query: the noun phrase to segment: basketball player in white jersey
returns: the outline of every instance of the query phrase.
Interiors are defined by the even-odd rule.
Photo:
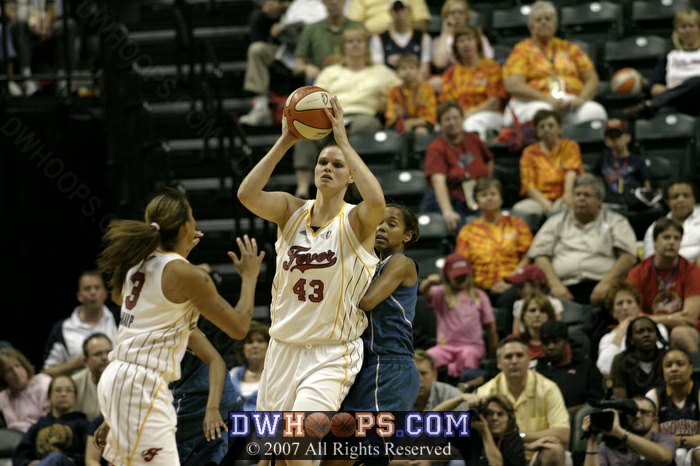
[[[107,246],[98,259],[99,270],[111,277],[110,284],[113,300],[122,306],[121,319],[109,364],[98,383],[98,396],[101,410],[110,429],[103,457],[116,466],[130,465],[171,466],[179,463],[175,434],[176,416],[168,383],[180,377],[180,364],[187,346],[190,333],[194,330],[200,312],[232,338],[243,338],[249,327],[253,312],[255,285],[264,253],[258,254],[256,242],[246,237],[237,241],[241,251],[240,260],[233,252],[228,253],[242,278],[241,294],[237,306],[233,307],[219,295],[209,275],[201,268],[189,263],[186,258],[203,234],[196,231],[191,208],[185,194],[167,187],[154,197],[146,208],[145,221],[113,220],[104,236]]]
[[[267,192],[263,190],[277,164],[298,139],[289,132],[284,120],[281,136],[272,148],[244,179],[238,190],[238,198],[251,212],[278,225],[277,267],[272,289],[270,341],[258,393],[257,409],[261,411],[307,411],[318,410],[337,411],[361,366],[363,348],[361,335],[367,324],[367,318],[357,305],[371,282],[378,260],[373,250],[376,227],[384,218],[385,202],[381,186],[348,141],[343,122],[343,112],[336,96],[331,101],[333,112],[326,111],[333,124],[336,145],[321,150],[315,169],[316,199],[305,201],[284,192]],[[344,201],[345,193],[354,182],[363,200],[355,206]],[[288,464],[303,464],[287,460]]]

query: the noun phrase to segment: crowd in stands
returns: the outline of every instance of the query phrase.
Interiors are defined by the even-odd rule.
[[[251,112],[240,120],[247,125],[273,124],[269,103],[270,65],[279,59],[307,82],[323,87],[341,99],[350,135],[392,128],[404,134],[435,134],[422,163],[428,188],[420,210],[441,214],[454,239],[441,273],[423,276],[417,291],[435,315],[437,330],[433,345],[415,349],[414,360],[421,379],[415,410],[465,410],[476,405],[485,408],[473,425],[482,441],[478,464],[672,464],[700,465],[700,397],[692,359],[700,349],[700,222],[693,180],[672,178],[662,189],[668,214],[652,222],[640,242],[627,218],[604,205],[618,202],[631,188],[652,188],[645,159],[632,152],[629,121],[608,118],[607,110],[595,100],[600,82],[593,62],[577,43],[557,37],[557,10],[551,2],[535,1],[527,21],[531,36],[517,43],[506,60],[499,64],[483,30],[469,26],[469,5],[463,0],[446,0],[442,9],[442,30],[431,40],[426,31],[431,18],[424,0],[352,0],[347,18],[344,0],[322,0],[325,10],[310,0],[266,0],[253,17],[245,89],[255,96]],[[0,409],[6,427],[24,433],[13,460],[16,466],[42,461],[100,464],[99,452],[90,440],[101,423],[95,388],[106,365],[120,319],[106,304],[107,292],[101,275],[88,271],[79,277],[76,307],[70,316],[56,323],[48,336],[42,368],[39,374],[17,346],[0,348]],[[660,59],[650,90],[651,98],[626,114],[634,119],[662,112],[698,113],[700,13],[686,9],[677,14],[672,28],[676,49]],[[268,326],[255,323],[240,344],[237,366],[227,368],[220,410],[253,409],[269,339]],[[183,379],[172,387],[182,425],[195,429],[208,418],[209,376],[220,377],[220,359],[203,361],[189,353],[182,363]],[[524,147],[520,158],[521,200],[505,211],[503,185],[494,176],[494,156],[489,146],[503,129],[515,124],[531,123],[536,139]],[[6,9],[23,84],[17,92],[32,93],[31,68],[27,66],[27,34],[58,35],[56,4],[48,1],[48,12],[37,24],[18,9]],[[560,137],[565,126],[592,120],[604,120],[604,149],[591,173],[585,173],[579,143]],[[296,196],[309,199],[315,155],[328,140],[299,142],[295,147]],[[608,398],[633,399],[635,414],[614,410],[613,424],[602,429],[603,442],[593,435],[582,441],[581,433],[593,430],[590,416],[595,401]],[[58,430],[71,433],[71,441],[46,447],[40,440]],[[202,438],[181,438],[189,454],[208,444]],[[207,447],[225,453],[224,441]]]

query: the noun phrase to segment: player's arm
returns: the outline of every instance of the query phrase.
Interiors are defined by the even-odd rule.
[[[100,466],[101,454],[101,450],[97,448],[94,441],[95,439],[93,435],[89,435],[86,440],[85,461],[85,466]]]
[[[238,302],[235,307],[231,306],[218,292],[211,277],[201,268],[184,261],[173,261],[165,267],[163,275],[163,290],[166,297],[173,302],[183,302],[188,299],[193,303],[196,309],[210,321],[232,338],[239,339],[244,338],[248,331],[253,312],[255,288],[264,252],[258,253],[257,245],[255,239],[249,239],[247,235],[243,238],[236,239],[241,252],[240,260],[232,251],[227,252],[242,279],[240,295]]]
[[[283,157],[299,139],[294,136],[287,130],[286,118],[282,118],[282,134],[268,152],[253,168],[243,180],[238,190],[237,195],[242,204],[254,214],[264,219],[275,223],[282,228],[291,214],[299,208],[305,202],[287,193],[278,191],[272,192],[263,191],[265,186],[269,180],[275,167]]]
[[[332,122],[335,141],[342,152],[353,180],[362,198],[361,202],[351,211],[349,218],[353,231],[366,248],[373,249],[375,230],[384,217],[386,205],[381,185],[351,145],[350,145],[344,123],[342,108],[336,96],[332,96],[331,101],[333,112],[325,110],[327,115]]]
[[[191,333],[189,339],[188,346],[193,353],[209,366],[209,388],[205,414],[203,425],[203,431],[206,439],[210,441],[216,438],[221,438],[221,429],[228,431],[227,427],[221,416],[219,408],[224,384],[224,379],[228,374],[224,360],[200,329],[196,328]]]
[[[372,282],[368,290],[360,301],[359,306],[363,311],[370,311],[387,298],[402,284],[408,286],[415,284],[418,278],[415,264],[413,260],[401,254],[392,257],[383,268],[381,275]]]

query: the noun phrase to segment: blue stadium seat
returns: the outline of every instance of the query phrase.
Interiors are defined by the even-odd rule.
[[[437,248],[442,250],[444,254],[448,254],[453,248],[455,241],[455,234],[448,229],[443,216],[439,213],[419,213],[417,217],[420,229],[420,236],[417,242],[409,247],[427,248]]]
[[[632,2],[631,22],[631,26],[633,30],[647,34],[656,34],[666,37],[670,37],[673,30],[673,18],[677,11],[697,7],[697,3],[690,0],[636,0]]]
[[[570,40],[579,40],[586,41],[597,47],[601,47],[606,40],[614,40],[624,36],[624,17],[621,5],[606,1],[596,2],[583,2],[575,6],[566,6],[561,8],[560,23],[564,36]]]
[[[382,187],[387,202],[396,202],[405,204],[410,209],[414,212],[418,212],[420,208],[426,189],[426,182],[423,170],[410,170],[394,169],[388,168],[375,173],[378,180]]]
[[[494,38],[496,44],[512,46],[521,40],[530,36],[527,23],[531,8],[527,5],[493,10],[490,31]]]
[[[432,274],[441,274],[444,261],[445,255],[441,247],[431,247],[421,248],[414,245],[406,250],[406,255],[416,261],[419,267],[419,275],[421,279],[423,279]]]
[[[573,125],[564,126],[562,133],[562,138],[571,139],[577,141],[580,145],[584,167],[587,172],[590,172],[605,146],[604,141],[604,133],[605,121],[601,120],[594,120]]]
[[[398,166],[401,162],[405,149],[405,139],[396,131],[389,129],[384,129],[371,133],[353,134],[348,137],[350,143],[370,168],[379,169]]]
[[[648,160],[653,187],[661,187],[668,178],[696,173],[698,168],[698,147],[697,138],[700,133],[698,118],[682,114],[659,114],[648,120],[643,119],[635,121],[634,134],[641,154]]]
[[[634,68],[642,74],[646,79],[650,79],[659,57],[665,54],[670,50],[672,45],[670,39],[656,35],[642,34],[638,34],[619,40],[614,40],[606,41],[604,45],[604,57],[603,55],[604,66],[607,72],[605,77],[610,78],[619,69],[625,67],[630,67]]]

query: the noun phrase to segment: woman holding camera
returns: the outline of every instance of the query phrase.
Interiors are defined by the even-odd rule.
[[[470,419],[470,426],[481,435],[482,443],[481,448],[468,441],[467,449],[464,453],[465,460],[472,458],[466,464],[480,466],[492,466],[496,465],[509,466],[525,466],[526,464],[524,444],[519,432],[515,417],[515,411],[509,400],[502,395],[496,394],[484,399],[474,394],[464,393],[436,406],[432,411],[451,411],[463,402],[468,402],[474,419]]]
[[[653,401],[659,408],[658,413],[659,431],[673,435],[676,442],[676,465],[691,464],[691,456],[693,448],[700,446],[700,430],[699,426],[700,414],[700,396],[698,384],[692,380],[693,370],[692,357],[686,350],[678,348],[667,351],[663,358],[662,365],[664,382],[649,391],[645,396]]]

